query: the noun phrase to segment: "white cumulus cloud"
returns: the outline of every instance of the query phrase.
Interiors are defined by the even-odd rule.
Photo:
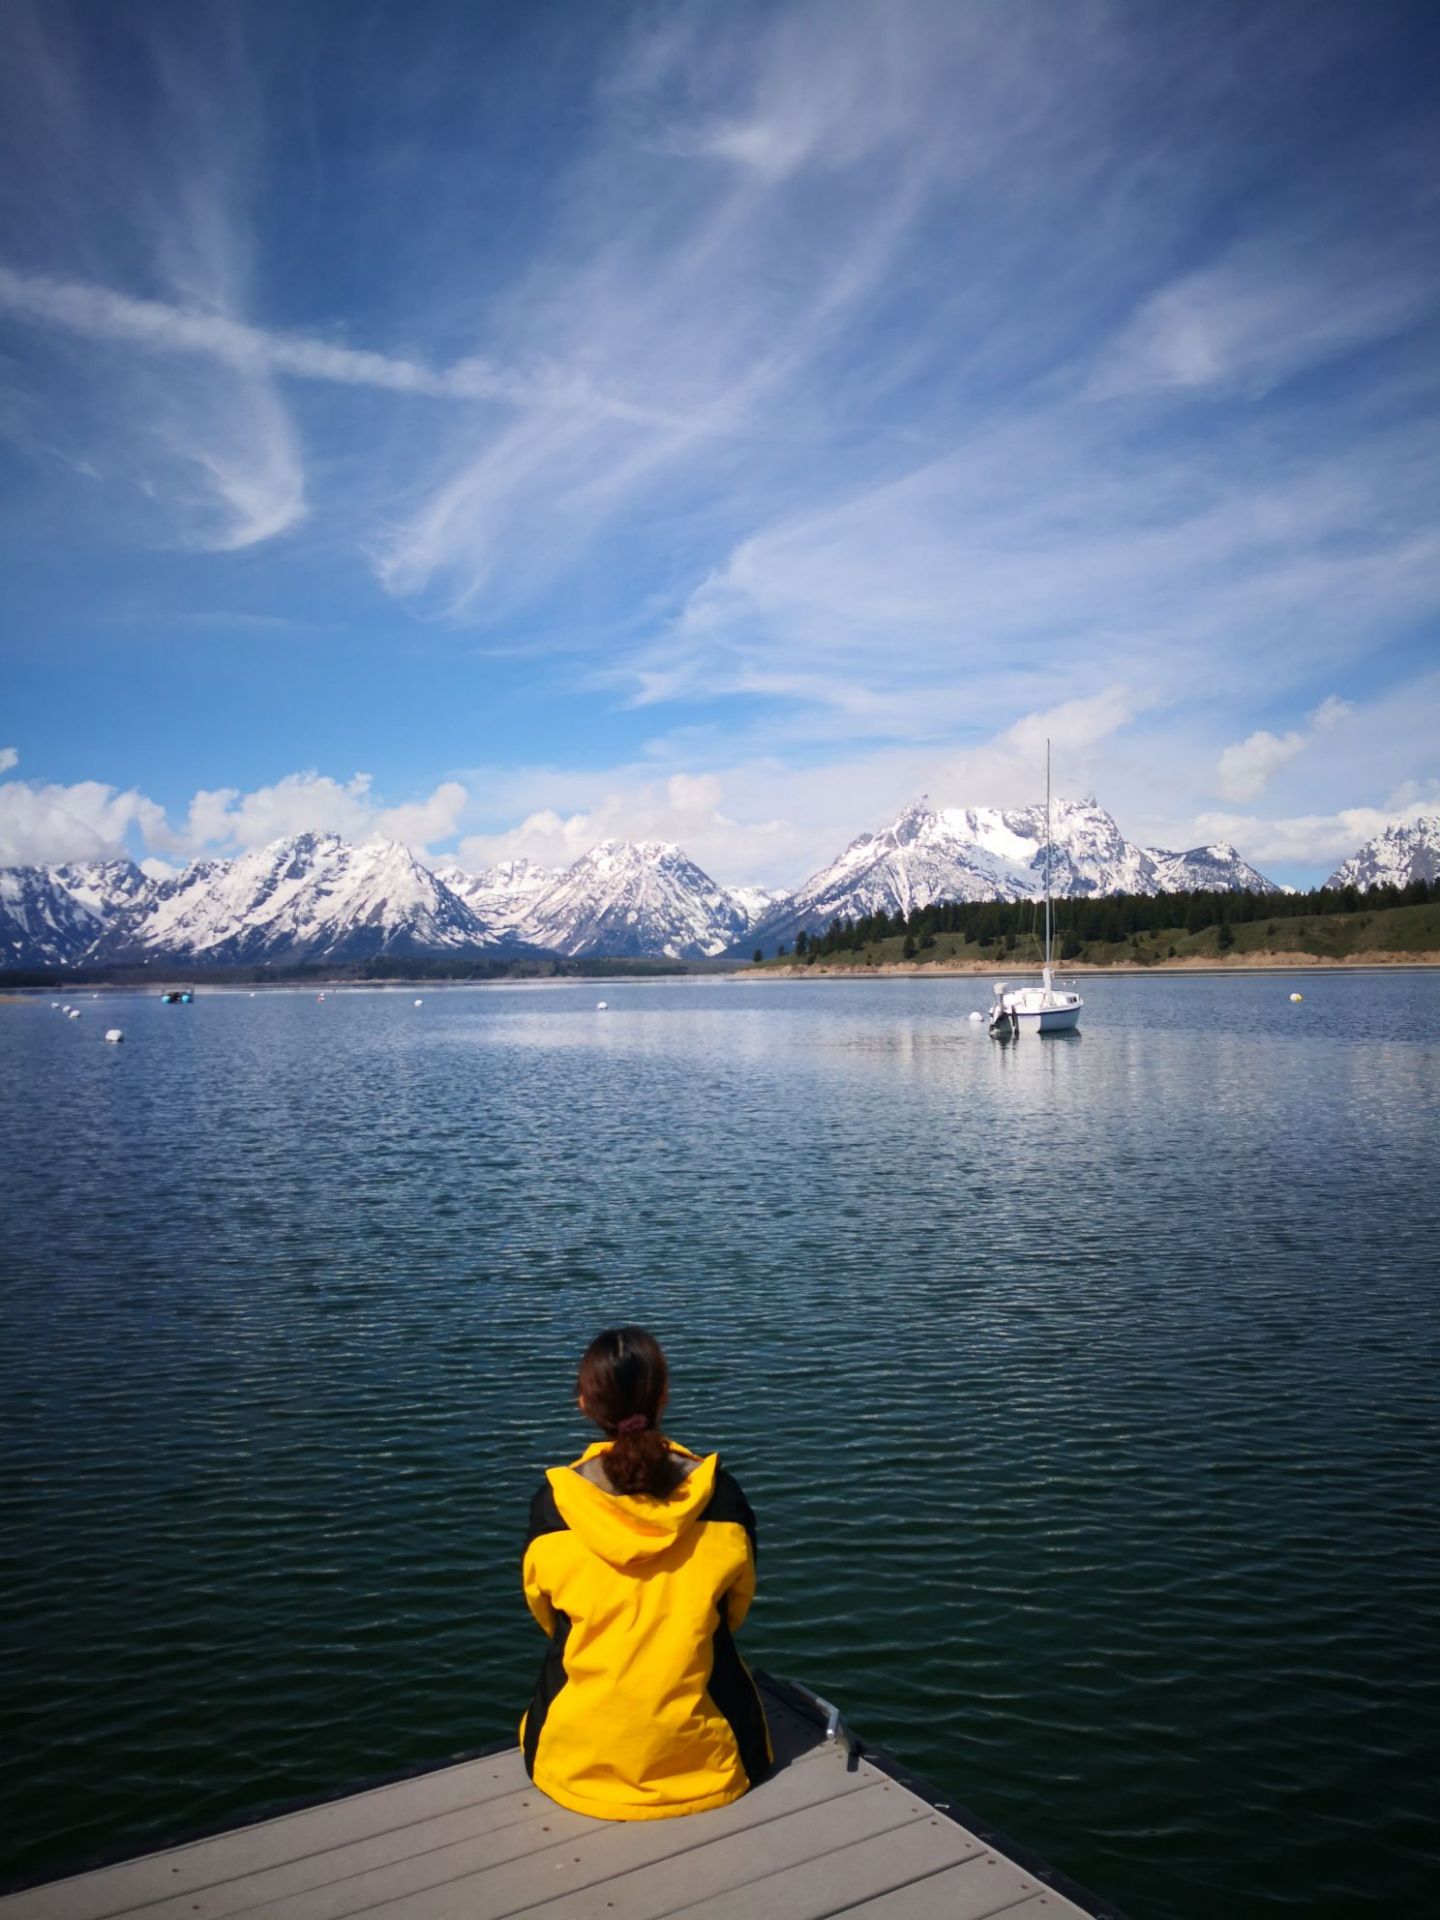
[[[1440,783],[1432,783],[1426,796],[1382,807],[1351,807],[1327,814],[1314,814],[1272,819],[1218,812],[1200,815],[1197,823],[1207,841],[1226,841],[1238,845],[1249,859],[1262,865],[1287,863],[1333,868],[1390,825],[1409,823],[1435,811],[1440,800]]]
[[[1256,797],[1280,769],[1302,752],[1307,738],[1297,730],[1280,737],[1264,729],[1252,733],[1247,739],[1224,748],[1219,758],[1218,775],[1220,792],[1227,800],[1243,803]]]
[[[377,836],[398,840],[420,851],[454,837],[470,799],[467,788],[456,780],[441,782],[426,798],[387,807],[373,794],[371,775],[362,772],[343,782],[312,770],[289,774],[271,784],[248,791],[233,787],[197,790],[179,824],[172,824],[161,805],[136,788],[124,791],[93,780],[67,785],[16,780],[0,782],[0,867],[143,856],[142,869],[162,879],[175,871],[173,860],[209,855],[227,856],[305,832],[331,832],[355,843]]]
[[[600,841],[608,839],[663,841],[676,844],[709,872],[715,864],[730,872],[748,854],[757,855],[776,823],[742,824],[722,811],[725,783],[719,775],[676,773],[662,779],[629,770],[602,775],[606,788],[586,805],[563,813],[550,806],[531,810],[515,828],[486,835],[471,835],[461,842],[458,854],[461,864],[476,872],[503,860],[523,858],[556,868],[570,865]],[[577,776],[551,776],[555,787],[577,784]]]
[[[22,781],[0,782],[0,867],[96,860],[125,856],[127,834],[136,827],[147,839],[166,834],[163,810],[135,788],[123,792],[102,782],[86,781],[68,785]]]
[[[1224,748],[1218,759],[1218,786],[1223,799],[1243,804],[1255,798],[1283,768],[1298,757],[1311,743],[1316,734],[1332,731],[1353,711],[1351,703],[1331,695],[1308,716],[1310,731],[1290,730],[1281,737],[1261,728],[1244,740]]]
[[[437,786],[427,799],[382,810],[374,818],[372,831],[384,837],[422,848],[450,839],[456,832],[469,799],[468,790],[458,781],[446,781]]]
[[[206,848],[245,850],[305,832],[334,833],[354,842],[378,835],[422,849],[455,836],[468,799],[467,789],[457,781],[442,782],[424,799],[387,807],[375,798],[371,774],[359,772],[346,782],[312,770],[288,774],[272,784],[244,792],[235,787],[198,791],[192,800],[183,832],[172,843],[193,853]]]

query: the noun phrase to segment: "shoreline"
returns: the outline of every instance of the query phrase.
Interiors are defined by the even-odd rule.
[[[1254,975],[1277,972],[1440,971],[1440,952],[1409,956],[1376,952],[1336,957],[1258,951],[1239,962],[1187,957],[1141,965],[1073,962],[1053,967],[1055,977],[1136,977],[1161,974]],[[748,981],[813,978],[843,979],[904,978],[1001,978],[1008,973],[1024,977],[1039,972],[1038,962],[1006,966],[1003,958],[992,961],[887,962],[875,965],[837,967],[818,962],[813,965],[753,968],[737,976]]]
[[[155,999],[168,990],[189,990],[197,994],[249,997],[281,993],[301,995],[388,992],[424,993],[460,989],[552,989],[635,985],[690,984],[741,977],[749,964],[739,962],[732,968],[714,968],[708,971],[550,976],[513,975],[484,979],[418,977],[369,980],[317,975],[305,981],[238,982],[227,980],[208,980],[203,970],[168,981],[82,983],[78,986],[8,986],[0,975],[0,1002],[56,997],[73,1001],[119,994]]]
[[[170,981],[100,982],[73,987],[8,986],[0,975],[0,1001],[19,1002],[58,996],[75,1000],[121,996],[157,997],[163,991],[187,988],[197,993],[244,997],[279,993],[316,994],[541,989],[707,984],[721,979],[754,984],[777,980],[969,979],[1022,978],[1039,972],[1038,962],[1006,966],[1002,957],[992,961],[889,962],[856,966],[815,964],[759,967],[742,962],[693,972],[501,977],[481,980],[419,976],[378,981],[318,976],[303,982],[260,982],[208,981],[202,971]],[[1142,964],[1072,962],[1052,969],[1057,978],[1141,977],[1162,974],[1251,976],[1285,972],[1322,973],[1440,971],[1440,951],[1409,956],[1375,951],[1336,957],[1261,951],[1235,961],[1191,956]]]

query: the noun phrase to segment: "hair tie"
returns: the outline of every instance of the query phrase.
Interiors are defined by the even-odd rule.
[[[617,1424],[616,1431],[618,1435],[624,1435],[641,1432],[648,1428],[650,1423],[647,1414],[637,1413],[626,1417]]]

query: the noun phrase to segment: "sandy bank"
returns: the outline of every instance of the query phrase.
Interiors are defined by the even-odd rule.
[[[1057,977],[1150,975],[1167,972],[1238,974],[1270,971],[1347,971],[1380,968],[1434,969],[1440,966],[1440,952],[1402,954],[1379,951],[1364,951],[1341,957],[1259,950],[1234,960],[1189,957],[1138,965],[1070,962],[1054,968]],[[773,979],[817,978],[932,977],[944,976],[1024,979],[1039,973],[1035,963],[1016,963],[1013,958],[1008,962],[1002,957],[981,961],[891,962],[873,966],[833,966],[822,963],[745,971],[736,977],[753,983]]]

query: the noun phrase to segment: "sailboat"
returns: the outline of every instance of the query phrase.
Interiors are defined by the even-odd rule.
[[[1053,923],[1051,892],[1051,804],[1050,743],[1047,738],[1046,779],[1046,826],[1044,880],[1045,931],[1042,985],[1011,989],[1006,982],[995,982],[990,1017],[990,1032],[995,1035],[1013,1037],[1026,1030],[1048,1033],[1075,1030],[1084,1003],[1076,991],[1054,986],[1052,965]]]

